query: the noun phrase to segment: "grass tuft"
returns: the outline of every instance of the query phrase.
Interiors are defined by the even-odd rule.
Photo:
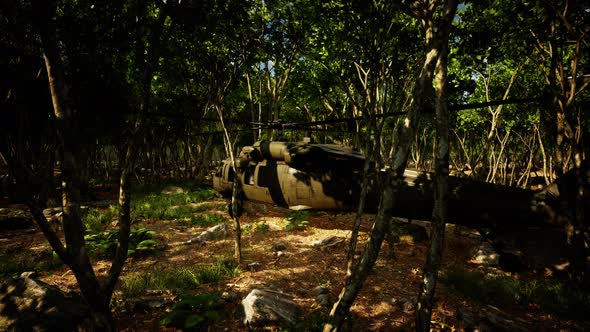
[[[19,249],[17,250],[9,249],[0,252],[0,278],[17,278],[21,273],[30,271],[41,272],[45,272],[57,270],[63,267],[64,265],[60,258],[53,252],[49,252],[47,251],[39,253],[26,249]]]
[[[82,220],[83,224],[87,230],[99,230],[110,223],[117,218],[118,211],[118,207],[114,205],[110,205],[108,209],[103,209],[91,208],[82,216]]]
[[[205,227],[214,226],[226,222],[227,218],[221,215],[217,214],[200,214],[198,215],[193,215],[189,218],[182,219],[178,219],[178,223],[183,225],[192,226],[201,226]]]
[[[125,298],[132,297],[136,297],[143,294],[148,290],[163,290],[167,289],[177,291],[183,291],[192,289],[202,284],[218,282],[227,278],[234,277],[240,273],[239,267],[233,261],[221,259],[212,264],[199,266],[190,268],[188,267],[181,267],[170,270],[160,271],[153,271],[150,273],[135,274],[121,279],[121,290]]]
[[[135,196],[131,203],[131,209],[132,219],[153,219],[172,220],[177,219],[190,218],[194,212],[204,211],[208,204],[204,204],[205,207],[196,207],[187,206],[188,204],[201,202],[213,198],[215,194],[214,189],[205,189],[201,188],[196,190],[182,193],[164,195],[152,193],[148,194],[143,192]]]

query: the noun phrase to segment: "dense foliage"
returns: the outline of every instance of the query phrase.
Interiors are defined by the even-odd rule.
[[[524,187],[548,184],[569,172],[576,176],[571,186],[560,184],[566,220],[572,247],[587,250],[588,234],[584,203],[590,191],[581,171],[590,146],[589,75],[590,8],[581,1],[546,1],[486,0],[458,3],[453,1],[269,0],[164,0],[138,1],[10,0],[0,3],[0,158],[0,176],[5,174],[11,195],[26,203],[59,258],[76,273],[83,294],[93,308],[96,327],[114,327],[108,305],[128,253],[153,252],[156,242],[146,230],[131,231],[131,219],[178,219],[195,208],[169,209],[172,204],[185,204],[212,195],[203,191],[167,197],[166,201],[144,196],[130,204],[129,178],[151,183],[166,178],[204,180],[212,163],[254,140],[299,140],[309,131],[316,141],[349,145],[362,151],[381,167],[407,165],[406,151],[410,150],[410,167],[438,172],[438,184],[445,182],[449,163],[453,173],[489,182]],[[104,216],[91,211],[85,218],[80,213],[81,196],[89,195],[88,185],[114,182],[119,178],[119,206]],[[189,308],[208,302],[202,312],[179,320],[188,328],[200,327],[216,319],[212,298],[205,297],[183,303]],[[65,245],[41,214],[47,203],[61,201],[55,187],[61,188]],[[101,255],[115,257],[106,282],[101,287],[84,247],[87,241]],[[294,214],[288,218],[288,230],[307,226],[306,214]],[[216,224],[222,219],[192,217],[182,221],[190,225]],[[99,228],[118,216],[120,222],[118,231],[103,231]],[[446,122],[448,105],[451,124]]]
[[[364,2],[360,1],[205,1],[173,2],[59,2],[56,20],[58,36],[77,113],[77,130],[89,168],[89,177],[111,177],[121,151],[117,148],[130,132],[125,129],[141,107],[143,89],[149,88],[151,92],[139,146],[137,172],[141,176],[205,176],[202,170],[209,160],[223,158],[222,140],[213,107],[221,106],[237,147],[259,139],[272,138],[300,139],[309,130],[317,140],[348,144],[363,149],[365,122],[344,120],[365,115],[405,111],[424,51],[419,23],[402,6],[385,1]],[[449,102],[456,105],[514,98],[548,97],[554,94],[569,99],[568,82],[588,72],[587,33],[588,9],[581,4],[491,1],[460,4],[452,33],[449,70],[451,86]],[[556,116],[552,102],[542,99],[534,102],[470,109],[453,113],[451,165],[458,170],[468,170],[479,179],[510,184],[527,185],[531,169],[568,169],[573,161],[571,142],[557,143]],[[50,104],[44,81],[42,53],[32,22],[32,13],[28,1],[8,1],[2,5],[2,47],[5,51],[0,59],[5,76],[2,87],[3,131],[3,151],[13,151],[42,175],[45,169],[39,160],[51,160]],[[432,169],[433,133],[431,118],[427,113],[422,119],[411,154],[414,166]],[[568,110],[574,140],[588,133],[587,92],[579,82]],[[384,117],[379,138],[380,157],[387,161],[391,156],[396,117]],[[295,130],[276,131],[250,123],[335,121],[321,126],[301,125]],[[551,157],[555,146],[566,154],[558,161]],[[22,129],[36,134],[18,138]]]

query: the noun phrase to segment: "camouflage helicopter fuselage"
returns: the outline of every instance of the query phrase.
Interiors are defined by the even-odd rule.
[[[233,184],[236,179],[240,184],[241,192],[245,199],[258,202],[269,203],[288,208],[298,209],[350,210],[355,208],[358,203],[364,158],[360,154],[349,149],[334,145],[320,144],[269,142],[262,141],[243,148],[236,161],[238,174],[234,173],[230,160],[225,160],[223,164],[217,171],[213,179],[214,188],[225,197],[231,196]]]
[[[241,200],[246,200],[274,204],[286,208],[355,211],[359,201],[365,159],[360,153],[338,145],[262,141],[243,148],[236,161],[237,174],[235,174],[228,158],[218,170],[213,179],[214,188],[225,197],[231,197],[233,184],[237,180],[240,186]],[[450,222],[473,227],[502,224],[517,226],[546,225],[555,222],[547,218],[547,207],[552,208],[556,205],[554,188],[538,191],[502,186],[451,176],[449,182],[448,214]],[[395,206],[391,210],[391,214],[398,217],[423,220],[430,220],[434,201],[433,178],[430,173],[405,170],[403,185],[397,189],[399,193]],[[379,183],[384,177],[384,173],[373,170],[370,175],[365,212],[376,212],[379,202]]]

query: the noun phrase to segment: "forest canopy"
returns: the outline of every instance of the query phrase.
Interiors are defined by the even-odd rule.
[[[360,151],[380,169],[391,170],[383,186],[380,213],[395,203],[396,184],[407,167],[437,173],[433,226],[447,223],[445,207],[448,173],[494,184],[539,190],[570,173],[571,181],[559,186],[564,200],[563,216],[572,248],[588,248],[588,221],[590,125],[590,51],[590,7],[582,1],[437,1],[364,1],[166,0],[144,1],[7,0],[0,3],[0,132],[0,170],[11,198],[25,202],[57,255],[74,271],[83,296],[92,307],[96,326],[113,328],[109,302],[127,256],[131,221],[129,189],[132,181],[152,182],[170,178],[203,181],[210,175],[210,166],[226,157],[233,159],[241,147],[262,140],[299,141],[309,134],[315,142],[345,145]],[[89,188],[100,181],[119,184],[120,235],[107,280],[98,282],[86,251],[79,206],[90,194]],[[64,210],[63,241],[41,214],[51,200],[60,201]],[[426,269],[436,284],[437,259]],[[433,287],[425,280],[424,291],[432,306]],[[389,220],[377,218],[375,224],[385,227]],[[383,236],[374,242],[378,252]],[[239,245],[239,222],[236,218],[237,241]],[[331,323],[338,327],[342,323],[332,318]]]

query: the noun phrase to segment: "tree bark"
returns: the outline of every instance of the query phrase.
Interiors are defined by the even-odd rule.
[[[432,219],[432,228],[430,245],[423,272],[423,276],[417,301],[416,320],[416,331],[429,331],[438,272],[441,264],[444,240],[445,226],[447,219],[447,214],[449,163],[449,118],[447,104],[447,74],[448,40],[449,32],[452,21],[448,20],[439,29],[439,35],[441,50],[436,67],[435,89],[436,93],[436,116],[437,138],[435,188],[435,200]],[[450,19],[454,17],[457,5],[457,0],[448,0],[446,6],[445,18]]]
[[[394,199],[394,189],[395,185],[391,182],[396,180],[388,175],[388,179],[384,187],[379,206],[379,210],[371,234],[369,241],[364,250],[361,260],[354,270],[348,282],[342,290],[337,301],[331,310],[329,318],[323,329],[324,332],[337,331],[341,328],[358,293],[361,289],[378,256],[385,234],[388,230],[391,217],[388,209],[392,206]]]
[[[233,184],[231,203],[232,218],[234,219],[235,228],[234,257],[237,263],[240,264],[242,260],[241,235],[241,227],[239,219],[240,213],[240,206],[241,191],[239,187],[240,180],[234,179]],[[237,165],[233,151],[230,137],[224,121],[222,101],[218,101],[215,106],[218,114],[224,135],[224,143],[226,150],[226,152],[230,158],[233,170],[236,177],[238,176]]]
[[[84,298],[92,309],[93,325],[97,330],[111,331],[116,328],[110,311],[109,304],[104,295],[95,274],[85,247],[84,234],[80,211],[80,197],[79,158],[77,142],[73,131],[76,126],[74,114],[69,97],[69,93],[55,35],[56,31],[53,20],[55,15],[56,5],[54,1],[34,1],[33,5],[35,16],[35,22],[38,26],[40,32],[53,107],[58,129],[58,136],[62,148],[61,165],[63,224],[64,235],[66,244],[64,253],[62,245],[57,245],[54,238],[50,243],[58,254],[62,253],[62,260],[67,263],[73,272]],[[42,229],[46,222],[42,214],[34,213],[35,218]]]

